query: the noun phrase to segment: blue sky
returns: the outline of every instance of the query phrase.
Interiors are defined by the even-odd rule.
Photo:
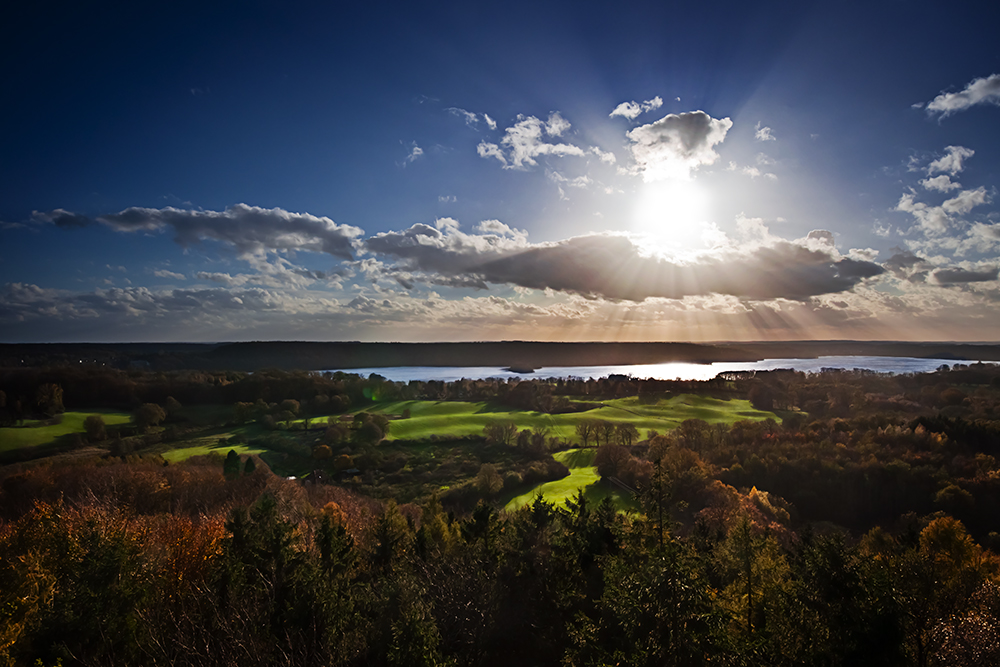
[[[824,339],[996,340],[1000,265],[1000,54],[994,33],[1000,11],[986,3],[892,2],[854,3],[567,3],[446,4],[214,3],[86,6],[50,3],[5,10],[0,155],[0,341],[431,340],[695,340]]]

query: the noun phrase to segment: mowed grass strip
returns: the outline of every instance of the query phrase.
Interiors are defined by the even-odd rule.
[[[610,496],[618,509],[626,511],[636,511],[639,506],[637,502],[629,493],[602,483],[593,463],[596,448],[566,450],[555,454],[554,458],[568,466],[571,474],[563,479],[541,484],[511,499],[504,507],[507,512],[515,511],[531,503],[537,495],[541,494],[545,501],[565,508],[567,500],[574,498],[582,488],[589,505],[593,506],[599,503],[606,497]]]
[[[241,455],[255,454],[259,455],[268,452],[266,449],[244,445],[237,445],[219,444],[218,436],[202,438],[205,442],[201,444],[191,444],[200,439],[188,440],[186,446],[169,450],[161,453],[162,457],[172,464],[180,462],[195,456],[204,456],[217,453],[223,456],[227,455],[230,450],[234,450]]]
[[[92,415],[100,415],[107,426],[131,423],[131,417],[128,413],[105,411],[87,411],[85,412],[64,412],[60,423],[52,425],[0,428],[0,451],[5,451],[48,444],[62,436],[74,433],[85,433],[84,424],[86,418]],[[40,422],[26,421],[28,425]]]
[[[651,403],[642,401],[637,397],[631,397],[606,401],[605,405],[636,415],[651,416],[664,416],[678,424],[688,419],[700,419],[710,423],[732,423],[743,419],[757,421],[769,418],[781,421],[775,413],[754,409],[747,400],[738,399],[726,400],[701,395],[683,394],[667,399],[661,399]]]

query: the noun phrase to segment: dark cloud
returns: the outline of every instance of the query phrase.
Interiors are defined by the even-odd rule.
[[[201,211],[170,208],[159,209],[132,207],[116,214],[101,216],[98,221],[121,232],[173,230],[176,242],[186,247],[207,239],[232,244],[241,254],[250,255],[283,250],[320,252],[344,259],[351,259],[355,239],[363,234],[362,230],[348,225],[339,225],[329,218],[302,213],[292,213],[278,208],[268,209],[238,204],[221,211]]]
[[[897,278],[911,282],[924,282],[932,265],[924,259],[908,251],[904,251],[900,250],[884,263],[884,267],[893,274]]]
[[[53,224],[61,228],[79,228],[88,226],[94,223],[94,219],[59,208],[48,212],[33,211],[31,218],[33,222],[41,224]]]
[[[780,298],[802,300],[813,296],[849,290],[863,280],[883,273],[882,267],[871,262],[837,256],[832,247],[821,251],[785,241],[739,253],[735,251],[703,258],[689,264],[648,255],[630,237],[619,235],[597,235],[576,237],[556,243],[529,244],[523,236],[486,234],[470,235],[449,229],[448,233],[420,223],[404,231],[379,234],[365,242],[369,251],[400,260],[399,270],[428,273],[445,279],[460,279],[464,285],[507,284],[540,290],[551,289],[596,298],[637,301],[658,297],[676,299],[696,295],[721,294],[759,300]]]
[[[929,261],[908,251],[899,251],[884,263],[885,268],[898,278],[913,283],[926,283],[938,285],[952,285],[991,281],[997,279],[1000,268],[989,268],[977,270],[970,270],[958,267],[936,267]]]
[[[986,282],[996,280],[1000,271],[996,268],[976,271],[972,271],[960,268],[952,268],[948,269],[938,269],[932,272],[931,277],[932,281],[942,285],[953,284],[961,284],[981,282]]]

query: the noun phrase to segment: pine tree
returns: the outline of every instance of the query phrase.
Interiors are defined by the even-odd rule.
[[[235,450],[231,449],[228,454],[224,463],[223,472],[227,479],[233,479],[239,476],[241,467],[241,461],[239,456]]]

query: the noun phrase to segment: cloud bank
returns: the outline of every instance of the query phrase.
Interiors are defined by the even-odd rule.
[[[873,262],[840,256],[826,237],[816,232],[801,243],[778,240],[741,250],[729,249],[687,264],[652,255],[627,235],[603,234],[576,237],[553,243],[530,244],[525,234],[494,221],[490,227],[480,227],[479,234],[467,234],[454,227],[439,228],[419,223],[404,231],[380,233],[364,242],[368,251],[398,261],[396,270],[405,272],[409,281],[420,279],[438,284],[450,284],[486,289],[491,284],[505,284],[531,289],[559,291],[586,297],[641,302],[650,298],[682,299],[689,296],[719,294],[754,300],[782,299],[801,300],[814,296],[849,290],[864,280],[882,274],[883,268]]]
[[[175,235],[175,241],[183,247],[188,247],[205,240],[213,240],[232,245],[242,256],[261,255],[271,251],[307,251],[327,254],[342,259],[352,259],[355,240],[364,233],[361,229],[348,225],[340,225],[326,217],[289,212],[279,208],[268,209],[238,204],[221,211],[186,210],[168,207],[162,209],[131,207],[118,213],[100,216],[95,220],[118,232],[156,232],[171,230]],[[39,222],[49,222],[61,227],[74,227],[92,224],[91,219],[59,209],[46,213],[36,213],[32,218]]]

